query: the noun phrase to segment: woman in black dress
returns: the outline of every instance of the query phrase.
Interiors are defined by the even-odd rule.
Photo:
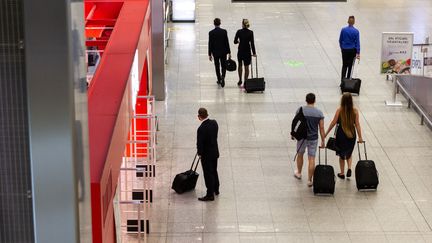
[[[356,132],[357,132],[359,139],[358,138],[359,144],[363,142],[360,123],[359,122],[359,114],[357,109],[353,107],[353,101],[352,97],[350,93],[345,93],[342,95],[340,107],[336,111],[335,115],[327,130],[325,136],[327,136],[336,124],[338,125],[336,129],[336,146],[338,147],[338,151],[335,153],[339,156],[339,160],[341,173],[338,173],[337,176],[342,179],[345,179],[344,166],[345,168],[345,159],[347,162],[348,168],[346,176],[351,178],[352,170],[352,153],[355,146],[356,140]]]
[[[243,19],[242,24],[242,29],[237,30],[234,40],[234,44],[239,44],[238,49],[237,58],[238,56],[238,73],[239,77],[238,86],[242,86],[242,62],[245,68],[244,81],[246,81],[249,75],[249,66],[251,63],[251,55],[252,57],[251,51],[252,49],[253,56],[256,57],[256,53],[255,48],[253,31],[248,29],[250,25],[248,19]]]

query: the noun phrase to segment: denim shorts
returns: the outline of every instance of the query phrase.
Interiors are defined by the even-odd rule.
[[[297,141],[297,150],[299,154],[304,154],[307,147],[307,152],[309,157],[315,157],[318,145],[318,139],[314,140],[310,140],[302,139],[304,140]]]

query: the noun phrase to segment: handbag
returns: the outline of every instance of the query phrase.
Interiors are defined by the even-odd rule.
[[[236,71],[237,67],[236,62],[230,58],[227,60],[226,61],[226,70],[232,72],[232,71]]]
[[[336,126],[334,133],[334,136],[329,138],[326,145],[326,148],[337,152],[338,150],[339,152],[339,149],[337,145],[336,144],[336,139],[337,129],[339,128],[339,124],[337,124],[337,128]]]

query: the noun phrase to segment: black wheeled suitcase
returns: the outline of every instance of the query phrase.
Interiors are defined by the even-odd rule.
[[[341,86],[341,91],[342,93],[346,92],[358,94],[359,96],[360,92],[361,84],[361,79],[357,78],[353,78],[351,79],[343,79],[340,88]]]
[[[327,150],[325,147],[325,165],[320,165],[321,159],[320,152],[322,148],[320,146],[319,151],[319,163],[315,168],[313,179],[313,190],[314,194],[334,194],[335,188],[335,175],[333,167],[331,165],[327,165]]]
[[[365,142],[362,143],[364,143],[365,155],[365,160],[361,159],[360,151],[360,147],[359,143],[357,143],[359,155],[359,160],[355,168],[355,173],[357,189],[360,190],[369,189],[376,190],[378,186],[379,182],[378,176],[378,172],[375,165],[374,161],[370,160],[367,159],[367,155]]]
[[[200,159],[198,158],[197,160],[197,154],[196,154],[191,166],[190,170],[177,174],[172,184],[172,189],[176,191],[179,194],[181,194],[188,191],[194,190],[198,179],[199,175],[196,171]],[[194,166],[195,163],[195,168]]]
[[[253,92],[257,92],[259,91],[264,92],[265,88],[265,82],[264,78],[258,78],[258,71],[257,56],[256,59],[256,78],[253,77],[253,66],[251,61],[251,78],[246,80],[244,83],[244,88],[247,93]]]
[[[361,84],[362,80],[358,78],[352,78],[353,77],[352,74],[350,79],[342,79],[341,86],[340,84],[341,91],[342,93],[346,92],[353,93],[359,95],[360,93]],[[353,64],[351,73],[352,73],[354,73],[354,67],[355,62],[354,60]],[[356,73],[358,73],[359,72],[355,72]]]

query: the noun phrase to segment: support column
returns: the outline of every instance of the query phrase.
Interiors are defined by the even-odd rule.
[[[42,2],[33,0],[24,0],[24,42],[26,61],[26,72],[30,137],[30,155],[32,175],[35,242],[43,243],[48,242],[91,242],[91,215],[90,211],[88,142],[87,115],[87,97],[85,79],[85,65],[83,0],[46,0]]]
[[[163,0],[151,0],[151,15],[152,37],[152,66],[151,64],[152,72],[152,93],[157,101],[165,100],[165,81],[164,46],[164,15]]]

